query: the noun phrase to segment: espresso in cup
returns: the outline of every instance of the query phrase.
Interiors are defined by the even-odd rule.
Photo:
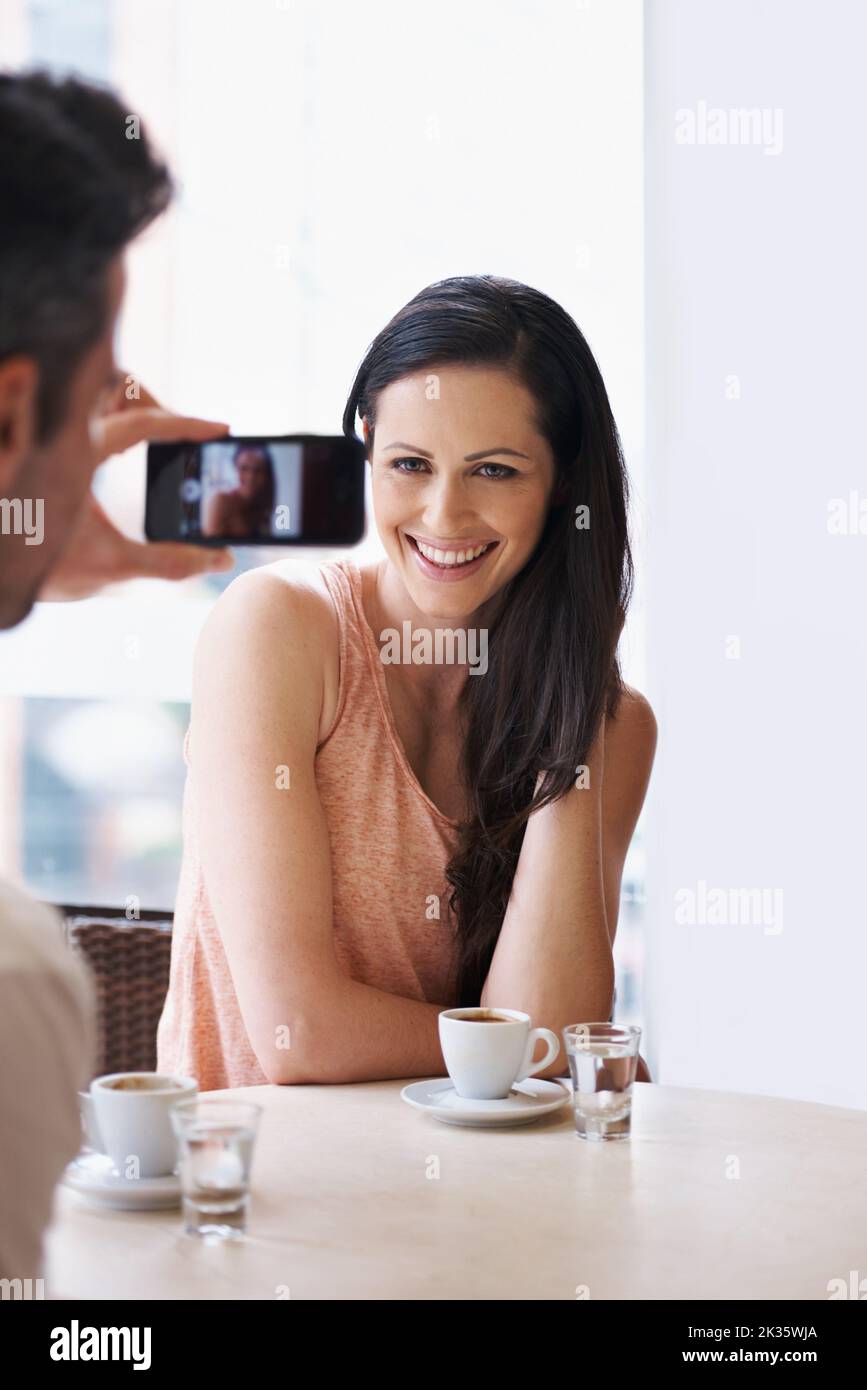
[[[545,1069],[560,1053],[560,1040],[552,1031],[544,1028],[530,1029],[530,1015],[514,1010],[476,1007],[449,1010],[439,1013],[439,1037],[446,1067],[459,1097],[466,1099],[501,1099],[507,1097],[513,1085]],[[540,1037],[546,1042],[546,1053],[539,1061],[533,1062],[534,1047]],[[500,1028],[478,1030],[478,1023],[499,1023]]]
[[[137,1092],[159,1090],[185,1090],[183,1084],[170,1078],[148,1074],[133,1074],[122,1076],[118,1079],[105,1082],[107,1089]]]
[[[109,1156],[118,1175],[130,1180],[166,1176],[173,1174],[178,1162],[178,1143],[171,1124],[171,1109],[182,1101],[195,1099],[199,1091],[195,1078],[154,1073],[121,1073],[98,1077],[91,1083],[90,1092],[79,1093],[84,1130],[91,1147]]]

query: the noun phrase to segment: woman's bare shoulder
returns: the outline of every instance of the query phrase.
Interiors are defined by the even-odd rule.
[[[275,621],[301,633],[307,627],[326,636],[334,621],[333,605],[319,567],[308,561],[281,560],[242,573],[230,583],[217,600],[208,621],[217,627],[240,621],[248,628],[268,630]]]
[[[657,747],[658,727],[654,712],[648,699],[636,689],[624,685],[615,716],[607,718],[605,729],[604,775],[604,795],[608,803],[623,810],[631,833],[645,797]]]
[[[649,700],[637,689],[624,684],[616,715],[614,719],[627,736],[647,745],[655,748],[658,728],[654,712]]]
[[[297,698],[316,690],[320,716],[319,730],[329,727],[336,706],[339,665],[339,648],[336,613],[318,566],[309,561],[283,560],[239,574],[220,595],[202,629],[196,649],[195,666],[199,688],[223,680],[230,665],[241,681],[255,679],[258,685]]]

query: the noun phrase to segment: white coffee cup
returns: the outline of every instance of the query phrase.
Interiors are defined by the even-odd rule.
[[[529,1014],[509,1009],[475,1007],[446,1010],[439,1014],[439,1036],[445,1064],[459,1097],[470,1099],[505,1099],[514,1084],[544,1070],[560,1053],[560,1041],[554,1032],[545,1028],[532,1028]],[[532,1060],[538,1038],[545,1040],[547,1047],[545,1056],[537,1063]]]
[[[197,1097],[198,1089],[196,1078],[149,1072],[127,1072],[106,1075],[93,1079],[89,1092],[79,1092],[83,1127],[89,1146],[110,1157],[119,1175],[130,1179],[158,1177],[172,1174],[178,1162],[178,1142],[171,1125],[170,1114],[174,1105]]]

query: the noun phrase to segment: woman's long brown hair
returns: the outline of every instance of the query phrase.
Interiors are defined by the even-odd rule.
[[[536,403],[538,430],[550,443],[557,469],[552,503],[537,547],[523,569],[502,589],[488,634],[488,668],[485,676],[467,679],[462,693],[463,773],[471,810],[447,869],[450,908],[455,927],[454,998],[460,1006],[478,1004],[504,918],[528,818],[536,808],[560,798],[575,785],[577,769],[585,764],[603,713],[615,714],[623,688],[616,648],[632,592],[633,570],[627,523],[629,492],[620,440],[600,371],[587,343],[571,316],[547,295],[507,278],[484,275],[449,278],[426,287],[398,312],[370,345],[353,383],[343,416],[344,435],[355,437],[356,413],[370,424],[368,450],[372,453],[378,393],[405,375],[446,365],[486,366],[507,371],[530,392]],[[589,508],[587,528],[577,526],[579,507]],[[547,774],[535,792],[539,771]]]

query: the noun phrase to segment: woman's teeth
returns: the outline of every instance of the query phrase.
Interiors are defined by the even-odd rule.
[[[420,552],[433,563],[443,566],[453,566],[468,563],[483,554],[494,543],[485,543],[472,549],[442,551],[425,544],[413,537]]]

